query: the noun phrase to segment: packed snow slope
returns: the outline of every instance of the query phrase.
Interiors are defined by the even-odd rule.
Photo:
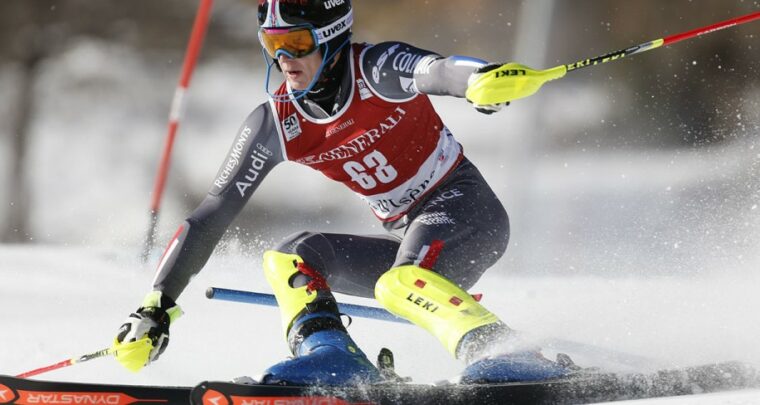
[[[504,277],[486,275],[474,290],[484,292],[484,303],[512,325],[545,346],[548,356],[559,350],[570,353],[582,365],[625,371],[638,371],[730,360],[760,364],[756,341],[759,331],[756,319],[758,275],[741,279],[716,274],[697,277],[621,278],[536,276]],[[3,373],[14,374],[108,347],[124,317],[133,310],[150,284],[153,272],[122,251],[98,249],[0,245],[1,295],[5,310],[0,313],[0,323],[4,331],[0,359]],[[111,383],[188,385],[207,379],[229,379],[243,375],[254,375],[288,355],[275,308],[207,300],[203,290],[210,285],[269,292],[256,256],[231,253],[215,257],[182,296],[181,303],[186,314],[172,326],[170,346],[160,360],[135,375],[125,370],[110,358],[99,359],[44,374],[40,378]],[[373,358],[383,346],[395,352],[398,372],[421,382],[433,382],[454,376],[461,368],[433,338],[417,327],[357,318],[349,329],[366,353]],[[747,404],[760,402],[760,391],[741,391],[727,395],[713,395],[664,403]],[[340,298],[345,302],[372,304],[366,300]]]

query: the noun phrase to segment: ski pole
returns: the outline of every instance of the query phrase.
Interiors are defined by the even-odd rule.
[[[206,33],[213,0],[201,0],[195,19],[187,49],[178,85],[175,91],[170,110],[169,121],[165,143],[154,185],[150,213],[150,223],[141,258],[146,263],[153,247],[161,201],[169,168],[169,163],[179,123],[184,109],[185,97]]]
[[[254,292],[211,287],[206,290],[206,298],[228,301],[254,304],[277,307],[275,295]],[[381,308],[352,304],[344,304],[338,303],[338,308],[341,313],[351,316],[402,323],[410,323],[404,319],[394,315]]]
[[[508,63],[485,74],[468,88],[467,95],[467,100],[478,100],[478,104],[497,104],[527,97],[535,93],[547,82],[562,78],[569,72],[618,60],[623,58],[680,42],[684,40],[704,35],[760,19],[760,10],[753,13],[689,31],[654,40],[592,58],[544,70],[537,70],[515,63]],[[504,81],[501,86],[493,86],[493,80],[511,75],[513,80],[508,82]]]
[[[567,71],[571,71],[586,67],[609,62],[635,54],[644,52],[658,48],[662,46],[668,46],[682,41],[746,23],[760,19],[760,11],[743,16],[721,22],[700,28],[658,39],[625,49],[613,52],[597,57],[576,62],[565,66]]]
[[[54,364],[29,371],[16,375],[19,378],[26,378],[51,371],[87,361],[112,355],[114,352],[110,347],[99,351],[62,361]]]

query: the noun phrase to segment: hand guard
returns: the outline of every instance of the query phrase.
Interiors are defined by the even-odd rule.
[[[542,85],[549,81],[558,79],[565,76],[567,69],[564,65],[545,70],[535,70],[529,67],[514,63],[508,63],[503,65],[491,64],[481,67],[470,76],[466,93],[466,99],[478,108],[506,103],[532,95],[539,90]]]
[[[136,372],[153,361],[157,360],[166,348],[169,342],[169,325],[182,314],[181,308],[170,298],[162,295],[161,291],[153,291],[146,296],[140,308],[134,313],[130,314],[126,321],[121,327],[113,343],[112,349],[115,353],[116,359],[126,368],[131,371]]]
[[[505,102],[493,104],[479,104],[467,98],[467,101],[471,103],[478,112],[489,115],[499,111],[504,107],[509,105],[509,102]],[[498,64],[488,64],[473,72],[468,80],[468,94],[469,92],[469,88],[485,74],[501,66]]]

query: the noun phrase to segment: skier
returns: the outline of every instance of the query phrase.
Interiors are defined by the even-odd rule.
[[[169,326],[183,313],[175,302],[194,275],[204,266],[224,232],[271,170],[284,160],[303,164],[348,187],[367,203],[387,230],[401,230],[403,235],[356,235],[304,232],[293,235],[264,254],[263,268],[279,304],[286,340],[294,357],[268,368],[260,382],[265,384],[332,385],[381,381],[381,375],[347,333],[331,291],[376,299],[389,311],[431,332],[455,358],[464,360],[463,382],[539,380],[566,375],[567,367],[543,358],[537,350],[489,351],[493,342],[508,342],[513,338],[510,328],[466,292],[505,252],[510,229],[506,210],[432,107],[428,94],[464,97],[469,85],[478,80],[479,88],[509,85],[495,80],[483,83],[484,74],[501,66],[470,57],[441,55],[395,41],[375,45],[351,43],[352,11],[350,0],[258,0],[259,37],[268,65],[266,88],[271,100],[257,107],[244,122],[206,198],[179,228],[160,261],[152,289],[136,312],[130,315],[113,342],[117,360],[134,372],[159,358],[169,342]],[[509,103],[480,103],[477,91],[468,99],[478,111],[490,114]],[[282,72],[285,82],[272,92],[269,86],[272,66]],[[292,197],[308,203],[320,197],[293,190]]]

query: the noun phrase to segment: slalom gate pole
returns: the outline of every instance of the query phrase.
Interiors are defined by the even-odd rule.
[[[93,353],[87,354],[50,365],[16,375],[19,378],[25,378],[33,376],[55,370],[91,360],[112,355],[114,352],[110,347]]]
[[[161,201],[168,173],[171,154],[179,123],[184,111],[185,97],[207,31],[210,13],[214,0],[200,0],[200,4],[197,12],[186,52],[180,77],[172,102],[169,117],[168,130],[162,155],[154,185],[150,210],[150,223],[141,258],[146,263],[153,248]]]
[[[662,46],[667,46],[689,39],[718,31],[760,19],[760,11],[743,16],[689,31],[654,40],[628,48],[592,58],[565,65],[568,72],[582,68],[610,62],[628,56],[644,52],[658,48]]]
[[[236,302],[254,304],[277,307],[275,295],[254,292],[211,287],[206,290],[206,295],[209,299],[213,299]],[[351,316],[401,323],[409,323],[409,322],[392,314],[381,308],[352,304],[344,304],[338,303],[338,308],[341,313]]]

